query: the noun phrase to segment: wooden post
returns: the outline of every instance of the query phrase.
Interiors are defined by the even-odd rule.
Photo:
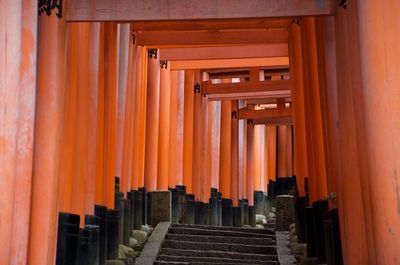
[[[221,110],[221,120],[220,143],[220,154],[219,177],[219,188],[224,198],[229,198],[231,194],[230,190],[231,186],[230,182],[231,178],[231,130],[232,110],[231,101],[222,101]]]
[[[211,187],[215,188],[219,188],[219,180],[220,158],[220,143],[221,121],[221,101],[211,101],[212,111],[212,137],[211,150],[212,154],[211,165]]]
[[[261,189],[261,125],[257,125],[255,126],[254,127],[254,190],[256,191],[260,191]]]
[[[254,136],[255,138],[254,129],[254,125],[252,120],[247,120],[247,140],[246,161],[246,197],[249,201],[249,205],[253,205],[254,182],[255,175],[254,173],[255,169],[254,160]]]
[[[188,193],[192,193],[192,179],[193,167],[192,169],[193,161],[193,132],[194,98],[194,71],[190,70],[185,70],[184,99],[184,116],[183,147],[183,183],[186,187]]]
[[[170,134],[170,112],[171,84],[171,76],[170,67],[168,67],[169,63],[165,61],[166,62],[160,62],[161,71],[160,69],[160,98],[159,121],[158,151],[158,158],[157,181],[157,190],[168,190],[169,168],[169,150],[170,144],[169,140]]]
[[[202,138],[204,137],[202,127],[202,97],[200,89],[201,88],[196,86],[199,85],[201,81],[201,76],[200,71],[195,70],[194,75],[194,84],[195,84],[192,88],[194,92],[193,111],[193,143],[192,178],[192,191],[195,196],[196,200],[202,200],[201,191],[201,187],[204,183],[203,184],[201,180],[202,176],[201,170],[202,164],[201,158],[202,160]]]
[[[33,175],[30,227],[28,260],[27,264],[34,265],[49,265],[54,264],[57,226],[58,188],[61,134],[63,130],[62,123],[62,114],[64,90],[65,48],[66,31],[65,12],[61,18],[60,9],[54,9],[50,15],[42,14],[39,19],[38,30],[38,53],[37,76],[36,106]],[[2,218],[2,222],[8,222]]]
[[[237,202],[239,198],[239,125],[238,127],[239,121],[238,116],[239,104],[237,100],[232,102],[231,123],[231,148],[230,175],[231,176],[230,183],[231,184],[230,189],[230,198],[234,201],[232,202]]]
[[[157,176],[158,154],[159,119],[160,90],[160,66],[158,56],[158,50],[152,50],[148,49],[148,72],[147,79],[148,77],[147,90],[146,117],[146,126],[145,149],[144,179],[144,185],[150,192],[157,190]],[[156,53],[155,56],[152,51]]]

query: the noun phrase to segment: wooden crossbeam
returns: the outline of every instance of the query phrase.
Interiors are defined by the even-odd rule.
[[[173,61],[200,60],[232,59],[245,58],[256,58],[279,57],[288,57],[288,45],[285,43],[279,43],[277,44],[271,44],[257,45],[243,46],[211,47],[177,48],[164,48],[160,50],[160,60]]]
[[[131,23],[131,27],[133,31],[177,31],[200,30],[214,30],[235,29],[233,30],[242,29],[250,29],[283,28],[287,28],[291,25],[292,21],[291,19],[284,19],[280,18],[278,19],[234,19],[214,20],[182,21],[136,21]]]
[[[289,57],[272,57],[270,58],[256,58],[234,59],[230,59],[208,60],[199,60],[177,61],[171,61],[171,70],[177,70],[200,69],[204,70],[207,69],[224,69],[228,68],[251,67],[288,67],[289,63]]]
[[[324,15],[330,15],[334,14],[336,0],[304,0],[298,1],[286,0],[200,0],[119,0],[69,0],[66,14],[68,21],[158,21],[181,20],[233,19],[264,18],[289,17]]]
[[[210,80],[202,83],[202,87],[203,93],[208,95],[217,94],[230,94],[235,93],[258,92],[269,92],[290,91],[291,89],[291,84],[289,80],[269,81],[271,80],[265,81],[246,82],[238,83],[231,83],[213,84]]]
[[[280,108],[261,110],[250,110],[246,108],[243,108],[239,110],[239,119],[245,119],[258,120],[270,118],[274,118],[291,117],[292,115],[292,109],[290,108]]]
[[[269,118],[266,118],[253,120],[254,125],[263,125],[261,124],[270,125],[291,125],[293,124],[293,120],[291,116],[286,116],[288,117]]]
[[[176,46],[178,47],[188,45],[242,45],[255,44],[278,43],[287,43],[289,40],[289,34],[288,29],[255,29],[251,30],[235,30],[213,31],[144,31],[136,32],[135,40],[138,45],[145,46]]]

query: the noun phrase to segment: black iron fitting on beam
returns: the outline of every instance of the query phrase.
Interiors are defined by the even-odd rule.
[[[148,49],[148,58],[152,59],[151,58],[157,59],[157,49]]]

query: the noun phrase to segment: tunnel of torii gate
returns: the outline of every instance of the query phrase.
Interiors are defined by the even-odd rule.
[[[0,16],[0,243],[0,265],[25,264],[34,265],[55,264],[60,213],[76,214],[81,227],[85,225],[85,215],[92,215],[103,206],[112,209],[118,206],[119,200],[159,191],[185,189],[197,205],[210,203],[215,198],[231,199],[232,207],[254,206],[258,191],[268,200],[286,192],[307,199],[311,208],[325,201],[328,212],[337,209],[343,263],[347,265],[400,265],[400,180],[398,175],[400,146],[400,67],[400,26],[398,19],[400,4],[399,0],[310,0],[298,1],[276,0],[219,1],[171,0],[48,0],[1,1]]]

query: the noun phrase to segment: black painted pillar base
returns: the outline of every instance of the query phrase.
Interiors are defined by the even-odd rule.
[[[99,265],[105,265],[105,262],[107,258],[107,223],[106,218],[107,220],[107,208],[104,206],[99,205],[95,205],[95,211],[94,209],[95,216],[99,218],[100,231],[99,248]]]
[[[233,203],[231,199],[227,199],[223,198],[222,201],[222,226],[233,226]]]
[[[264,198],[264,192],[262,191],[254,191],[254,200],[255,214],[264,215],[264,203],[265,205]]]
[[[58,219],[58,231],[57,246],[56,261],[56,265],[78,265],[78,252],[79,234],[79,230],[80,216],[74,214],[64,213],[60,212]]]
[[[257,226],[256,225],[256,219],[255,208],[254,206],[250,206],[248,207],[249,215],[249,225],[253,227]]]
[[[139,230],[140,230],[143,223],[143,216],[142,218],[143,210],[143,204],[142,199],[143,201],[142,191],[140,190],[136,191],[133,191],[134,201],[134,229]]]
[[[241,207],[233,207],[233,226],[237,227],[241,227],[243,226],[243,222],[242,209]]]
[[[199,225],[204,225],[205,223],[206,216],[205,209],[205,204],[202,202],[196,201],[195,204],[195,223]]]
[[[182,219],[184,224],[195,224],[195,205],[194,196],[191,194],[186,194],[185,197],[185,201],[183,215]]]
[[[123,224],[123,244],[127,246],[129,246],[130,237],[131,233],[131,201],[129,200],[124,200],[124,205]]]
[[[324,224],[324,214],[329,208],[329,204],[327,200],[321,200],[313,203],[314,219],[315,238],[316,246],[316,254],[318,258],[321,263],[325,263],[326,261],[325,239]]]
[[[307,202],[307,198],[305,196],[301,196],[299,197],[295,197],[295,202],[294,200],[295,206],[295,216],[296,230],[298,238],[298,242],[300,243],[304,243],[306,242],[306,238],[305,231],[306,230],[305,223],[305,213],[304,213],[306,206]]]
[[[248,200],[246,199],[243,199],[239,200],[239,207],[241,207],[242,213],[243,225],[249,225],[249,207]]]
[[[179,223],[179,213],[180,209],[179,205],[180,205],[178,193],[178,190],[174,188],[169,188],[169,190],[171,193],[171,201],[172,213],[171,222],[174,223]]]
[[[107,210],[107,258],[108,260],[117,259],[118,257],[119,243],[119,220],[120,218],[118,210],[111,209],[113,210]]]
[[[307,247],[307,257],[315,257],[316,255],[315,231],[314,226],[314,221],[313,208],[309,207],[304,208],[305,222],[305,235]]]

